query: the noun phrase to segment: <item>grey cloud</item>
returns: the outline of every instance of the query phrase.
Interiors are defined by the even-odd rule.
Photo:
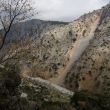
[[[34,5],[39,13],[36,17],[40,19],[48,20],[52,20],[67,21],[73,21],[71,20],[75,19],[81,15],[90,11],[100,8],[105,5],[110,1],[108,0],[35,0],[35,5]]]

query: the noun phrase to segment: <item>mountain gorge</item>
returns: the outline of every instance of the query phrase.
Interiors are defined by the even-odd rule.
[[[110,63],[109,57],[110,55],[110,35],[109,31],[110,13],[110,6],[108,5],[109,6],[105,7],[101,13],[101,14],[98,26],[97,27],[94,34],[94,38],[91,40],[89,45],[82,55],[80,57],[76,62],[73,67],[68,71],[71,73],[68,73],[67,80],[68,84],[78,89],[91,90],[89,91],[99,92],[103,91],[104,92],[108,92],[109,94],[109,83]],[[78,83],[73,83],[75,82],[73,81],[77,82]],[[77,87],[74,86],[77,85]],[[72,80],[73,82],[71,82]],[[77,79],[74,79],[75,78]]]
[[[13,46],[9,47],[11,50],[11,56],[16,55],[16,60],[11,59],[11,63],[17,63],[20,67],[20,71],[22,79],[20,86],[21,96],[26,98],[33,102],[33,103],[37,102],[37,104],[41,106],[42,109],[36,109],[39,110],[72,110],[109,110],[110,94],[110,3],[103,8],[84,15],[70,23],[36,20],[32,20],[17,24],[13,26],[7,38],[6,46],[8,49],[8,44]],[[99,95],[94,94],[100,94],[105,96],[108,98],[99,98]],[[81,94],[74,94],[80,91],[86,91],[85,93],[81,92]],[[41,102],[45,103],[46,108],[43,108]],[[53,107],[47,108],[48,103]],[[7,54],[4,58],[10,57]],[[3,32],[1,29],[1,37]],[[74,103],[71,102],[72,99]]]
[[[93,28],[97,28],[94,25],[96,23],[100,16],[100,10],[96,11],[93,11],[95,12],[88,14],[81,17],[77,20],[71,23],[65,25],[64,23],[62,24],[60,23],[59,25],[49,26],[51,29],[42,28],[44,29],[39,38],[37,34],[34,38],[29,38],[25,39],[26,41],[27,42],[31,41],[31,43],[26,43],[28,44],[24,46],[23,47],[24,51],[29,53],[25,55],[25,56],[21,54],[19,61],[20,61],[24,64],[21,65],[25,65],[23,71],[30,76],[39,76],[45,79],[52,80],[54,81],[55,80],[50,78],[55,78],[59,77],[59,74],[63,74],[65,71],[66,66],[69,64],[72,59],[74,49],[78,49],[76,48],[80,45],[80,40],[82,40],[88,38],[91,31],[92,26],[94,26]],[[20,33],[22,33],[22,29],[21,27]],[[32,25],[32,27],[36,29],[36,27],[33,27]],[[30,49],[25,49],[28,47]],[[26,72],[25,70],[30,70]],[[82,51],[85,49],[80,50]],[[78,55],[79,57],[81,56],[79,55]],[[79,41],[79,45],[78,43]],[[77,44],[78,46],[76,46]],[[80,49],[80,47],[78,48]],[[56,80],[55,82],[57,82]],[[80,55],[80,52],[79,53]],[[24,59],[26,60],[23,60]]]

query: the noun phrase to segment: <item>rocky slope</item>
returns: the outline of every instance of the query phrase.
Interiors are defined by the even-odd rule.
[[[89,89],[93,90],[94,86],[99,84],[100,81],[94,80],[100,77],[100,73],[102,76],[101,72],[103,72],[102,69],[108,74],[109,72],[109,56],[110,52],[109,47],[109,20],[110,12],[109,5],[108,5],[103,8],[99,10],[93,11],[92,13],[86,14],[82,16],[78,19],[72,22],[67,25],[67,23],[53,22],[47,22],[36,20],[28,21],[23,24],[21,29],[19,28],[21,24],[16,25],[16,29],[12,27],[12,31],[10,32],[9,37],[9,38],[13,38],[13,37],[19,34],[21,38],[23,38],[24,37],[26,41],[24,46],[22,42],[18,44],[18,43],[13,42],[13,46],[17,47],[15,53],[18,52],[16,56],[19,56],[17,61],[20,63],[22,73],[28,75],[32,77],[38,77],[38,76],[44,79],[46,79],[58,85],[65,86],[64,82],[65,82],[66,79],[66,85],[73,87],[73,90],[77,88],[77,87],[80,89],[84,87],[85,89]],[[30,34],[27,35],[28,30]],[[88,81],[92,80],[89,84]],[[25,36],[29,36],[26,39]],[[87,72],[87,75],[83,75],[86,74]],[[85,79],[87,79],[87,82],[86,81]],[[36,37],[31,37],[34,36]],[[18,46],[21,45],[20,47]],[[93,73],[93,78],[92,76]]]
[[[0,106],[6,107],[4,105],[5,101],[11,102],[13,103],[5,103],[11,107],[10,104],[14,105],[13,100],[17,99],[18,106],[24,109],[23,103],[26,103],[26,110],[28,108],[27,104],[24,100],[25,98],[29,103],[31,108],[34,103],[35,110],[49,110],[53,109],[58,110],[90,110],[109,110],[110,106],[109,104],[110,102],[110,4],[99,10],[93,11],[92,13],[86,14],[82,16],[78,19],[68,24],[55,22],[51,24],[46,23],[42,24],[43,21],[37,21],[37,25],[35,24],[36,20],[32,21],[27,21],[29,22],[23,24],[23,28],[18,28],[21,24],[13,30],[13,35],[10,31],[9,37],[13,39],[17,29],[19,31],[16,37],[18,37],[19,34],[21,38],[25,38],[25,41],[21,40],[17,43],[15,39],[12,43],[12,47],[11,56],[15,56],[17,58],[7,61],[11,63],[17,62],[18,65],[20,65],[20,69],[22,80],[18,76],[20,85],[19,84],[15,85],[16,80],[17,76],[14,77],[14,80],[10,79],[15,75],[16,71],[9,68],[7,69],[0,67],[0,71],[1,73],[0,78],[1,101],[3,97],[4,103],[0,102]],[[73,92],[58,86],[62,86],[71,90],[75,92]],[[3,96],[4,92],[6,96],[7,101]],[[9,57],[9,54],[4,57],[4,59]],[[19,102],[23,97],[23,102]],[[29,31],[31,32],[28,35],[27,32]],[[7,73],[14,73],[10,74],[5,75]],[[19,93],[15,91],[17,89]],[[38,109],[39,105],[41,107]],[[12,84],[12,87],[9,85]],[[9,84],[6,82],[10,82]],[[14,92],[10,92],[13,90]],[[34,25],[36,28],[35,30]]]
[[[98,25],[96,30],[94,34],[94,38],[91,40],[89,45],[82,55],[81,56],[75,63],[72,67],[68,72],[68,74],[66,80],[67,87],[68,87],[74,90],[88,90],[93,92],[97,92],[104,93],[104,92],[109,94],[110,92],[110,82],[109,84],[110,78],[110,5],[108,5],[102,9],[102,12],[100,18],[99,25]]]
[[[67,66],[68,65],[69,65],[72,60],[72,57],[74,53],[73,50],[78,49],[75,47],[79,47],[81,39],[86,39],[87,37],[88,41],[86,42],[89,42],[90,31],[91,32],[91,34],[95,27],[94,25],[98,20],[100,16],[100,10],[99,10],[88,14],[86,14],[75,21],[65,26],[66,25],[55,26],[57,27],[52,28],[49,30],[42,33],[40,37],[36,39],[32,39],[32,42],[29,38],[26,42],[28,43],[25,45],[23,45],[22,51],[24,51],[24,54],[20,53],[20,56],[19,61],[21,65],[22,71],[23,73],[28,75],[30,76],[37,77],[37,76],[47,79],[56,84],[61,85],[63,85],[60,83],[63,83],[65,79],[66,73],[65,73]],[[30,43],[28,42],[31,41]],[[79,46],[78,44],[79,41]],[[59,79],[62,78],[61,80]],[[81,54],[80,52],[79,54]],[[79,56],[80,58],[80,55]]]
[[[108,5],[99,10],[97,10],[91,13],[83,15],[77,20],[65,26],[56,27],[44,33],[42,33],[39,39],[35,40],[35,42],[30,45],[30,50],[28,50],[28,54],[24,57],[24,56],[20,58],[20,62],[23,66],[21,67],[23,73],[33,77],[37,77],[38,76],[45,79],[49,80],[51,82],[61,86],[67,86],[65,87],[70,88],[73,90],[86,90],[99,92],[102,91],[106,92],[109,88],[109,74],[110,62],[109,57],[110,52],[109,41],[110,41],[109,36],[110,9],[110,5],[108,3]]]

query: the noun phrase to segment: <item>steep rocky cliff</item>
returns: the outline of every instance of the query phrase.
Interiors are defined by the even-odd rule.
[[[107,5],[107,6],[103,8],[101,14],[99,24],[96,29],[94,34],[94,38],[90,41],[89,45],[82,55],[80,57],[75,63],[72,67],[68,72],[66,80],[67,87],[68,87],[74,90],[88,90],[93,92],[97,92],[104,93],[104,92],[109,94],[110,92],[110,56],[110,5]]]

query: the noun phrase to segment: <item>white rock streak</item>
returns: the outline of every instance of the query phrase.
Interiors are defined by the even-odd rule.
[[[53,90],[54,89],[62,93],[63,94],[71,96],[73,96],[74,93],[73,92],[69,90],[59,86],[51,83],[51,82],[48,81],[38,77],[36,78],[26,76],[24,76],[28,78],[32,81],[37,82],[37,83],[42,85],[45,86],[45,87]]]

